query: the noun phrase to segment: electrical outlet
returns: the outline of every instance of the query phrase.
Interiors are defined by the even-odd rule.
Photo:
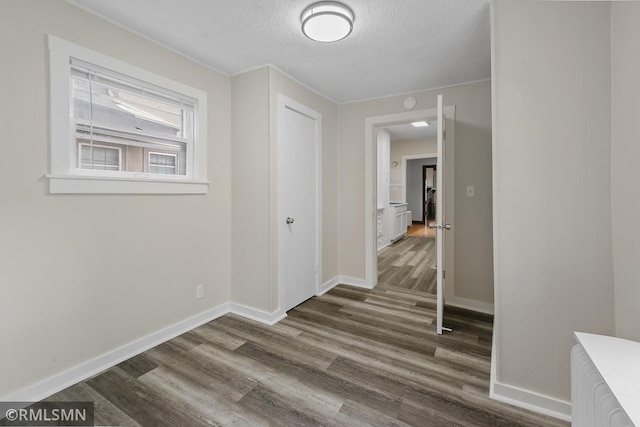
[[[204,289],[203,285],[197,285],[196,288],[196,299],[200,299],[204,297]]]

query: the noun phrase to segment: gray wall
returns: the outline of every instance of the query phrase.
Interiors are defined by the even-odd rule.
[[[322,114],[322,259],[321,284],[325,283],[335,278],[338,274],[338,189],[337,158],[338,146],[337,142],[338,112],[338,105],[292,79],[274,67],[270,67],[270,77],[271,133],[272,140],[277,141],[277,95],[282,94]],[[277,180],[277,165],[275,147],[275,142],[272,146],[272,172],[271,181],[272,193],[276,194]],[[272,271],[278,272],[274,259],[272,263]],[[272,198],[272,208],[277,205]],[[277,250],[277,246],[272,246],[272,252]],[[276,217],[276,212],[272,209],[272,215]],[[272,280],[277,280],[277,276],[273,275]]]
[[[229,301],[230,297],[231,193],[230,90],[229,78],[84,12],[60,0],[0,1],[0,51],[4,59],[2,66],[0,118],[3,133],[3,154],[0,159],[0,319],[3,350],[0,354],[0,396],[4,396],[145,336]],[[48,168],[48,85],[46,39],[48,33],[205,91],[208,95],[208,172],[211,183],[207,195],[48,195],[46,175]],[[204,298],[195,300],[195,287],[204,284]]]
[[[390,146],[390,160],[391,164],[390,173],[390,201],[403,201],[402,182],[402,157],[407,156],[421,154],[437,154],[437,143],[435,139],[419,139],[417,140],[404,140],[392,142]],[[397,166],[393,166],[393,161],[397,162]]]
[[[506,386],[500,393],[532,392],[562,402],[570,401],[570,349],[574,344],[573,331],[613,334],[613,282],[610,191],[611,187],[610,149],[610,16],[608,3],[584,2],[542,2],[527,0],[495,0],[493,4],[494,140],[494,242],[496,305],[495,339],[498,383]]]
[[[491,166],[491,82],[484,81],[411,94],[417,99],[416,109],[427,109],[436,107],[437,94],[444,94],[444,104],[456,106],[454,166],[454,182],[445,185],[452,185],[455,208],[453,223],[455,227],[455,297],[470,301],[477,301],[491,307],[493,303],[492,207]],[[404,112],[402,101],[408,95],[403,95],[339,105],[338,188],[339,247],[339,271],[341,275],[365,279],[365,184],[364,180],[365,134],[365,118]],[[467,185],[475,185],[476,197],[466,198]],[[395,179],[392,170],[391,183]]]
[[[640,177],[638,166],[640,151],[638,124],[640,120],[640,109],[637,104],[640,97],[640,16],[640,2],[612,2],[612,31],[612,134],[611,183],[615,293],[616,335],[624,338],[640,341],[640,270],[638,262],[640,255],[640,200],[637,187]]]
[[[424,221],[423,208],[423,166],[430,165],[434,165],[438,162],[436,158],[432,158],[430,159],[416,159],[407,161],[406,182],[407,182],[406,201],[408,204],[408,210],[412,211],[413,221]]]
[[[337,175],[335,171],[337,162],[337,105],[291,79],[273,67],[266,66],[259,69],[232,77],[232,126],[233,132],[232,155],[233,224],[232,231],[232,279],[231,293],[232,301],[267,313],[275,313],[279,308],[278,281],[278,249],[277,228],[274,224],[278,217],[277,206],[278,195],[277,180],[277,95],[282,94],[322,114],[322,261],[321,284],[337,277]]]
[[[280,92],[320,112],[323,120],[323,281],[337,277],[337,105],[270,67],[230,78],[189,60],[59,0],[0,1],[0,52],[12,60],[3,65],[0,96],[13,101],[3,103],[0,118],[8,142],[0,159],[0,291],[3,348],[12,350],[0,352],[0,396],[9,395],[189,318],[231,302],[269,313],[278,308],[277,275],[277,243],[273,238],[276,165],[272,160],[277,141],[275,99]],[[211,184],[207,195],[48,195],[44,176],[48,168],[47,56],[45,48],[49,33],[202,90],[208,93],[208,171]],[[195,285],[204,284],[204,298],[195,300]]]
[[[231,248],[232,276],[231,297],[234,302],[270,313],[278,307],[271,307],[270,260],[270,188],[269,184],[270,128],[269,95],[269,71],[267,67],[231,77],[232,99],[231,106],[232,128],[232,235]]]

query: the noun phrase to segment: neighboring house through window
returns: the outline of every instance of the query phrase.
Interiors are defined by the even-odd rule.
[[[121,170],[121,149],[117,147],[109,147],[90,144],[80,143],[79,168],[84,169],[106,170],[117,171]]]
[[[179,173],[178,164],[177,158],[178,158],[177,154],[169,154],[154,152],[149,152],[149,159],[148,168],[150,173],[163,174],[169,174],[174,175]]]
[[[206,93],[49,35],[51,86],[51,158],[50,192],[72,193],[76,192],[115,193],[202,193],[207,192],[206,171]]]

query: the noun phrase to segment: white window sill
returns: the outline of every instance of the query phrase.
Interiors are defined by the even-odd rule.
[[[147,179],[77,175],[44,175],[49,181],[49,193],[54,194],[206,194],[210,181],[179,180]]]

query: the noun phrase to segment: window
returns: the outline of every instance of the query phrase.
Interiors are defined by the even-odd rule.
[[[174,175],[178,173],[178,169],[177,154],[167,154],[161,153],[149,152],[149,157],[148,168],[150,173],[163,174],[169,174]]]
[[[117,171],[121,170],[121,148],[116,148],[82,143],[80,146],[79,167],[82,169],[108,170]]]
[[[49,35],[50,67],[51,154],[50,193],[206,193],[208,185],[206,178],[206,94],[200,91]]]

